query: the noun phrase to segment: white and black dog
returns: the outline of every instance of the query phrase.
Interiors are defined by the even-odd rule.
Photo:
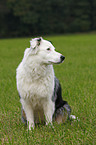
[[[31,40],[30,43],[30,47],[25,50],[24,56],[16,71],[18,71],[16,73],[17,89],[20,96],[20,101],[22,105],[22,120],[28,124],[29,130],[31,130],[31,128],[34,128],[34,124],[37,122],[45,120],[46,124],[52,124],[52,120],[54,120],[58,122],[59,123],[64,122],[65,119],[66,121],[66,113],[68,117],[69,116],[71,111],[70,107],[67,102],[62,100],[61,90],[61,86],[58,79],[55,77],[53,68],[53,64],[58,64],[63,62],[65,58],[63,55],[55,51],[55,49],[51,42],[44,40],[41,36],[40,38],[36,38]],[[68,111],[67,112],[67,113],[64,112]]]

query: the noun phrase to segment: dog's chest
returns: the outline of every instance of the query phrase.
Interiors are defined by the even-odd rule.
[[[32,101],[35,102],[40,100],[40,98],[52,98],[53,93],[54,89],[54,73],[53,66],[48,66],[44,68],[45,67],[40,67],[40,70],[38,66],[38,70],[37,68],[33,71],[32,67],[29,72],[29,69],[24,69],[22,63],[18,70],[21,73],[18,73],[17,78],[17,83],[18,81],[17,85],[18,91],[21,97],[24,98],[29,98],[30,100],[30,97]]]
[[[38,102],[38,99],[43,98],[48,98],[52,97],[54,89],[54,73],[52,70],[51,72],[46,74],[47,75],[39,78],[40,79],[28,78],[30,77],[24,78],[26,79],[22,81],[24,82],[22,86],[24,91],[26,95],[22,95],[24,96],[32,99],[33,101],[33,102],[37,100]]]
[[[44,78],[33,81],[29,84],[29,89],[30,97],[40,98],[41,97],[42,98],[43,96],[43,98],[48,96],[48,98],[51,94],[51,97],[53,92],[54,86],[54,79],[51,77],[46,77],[48,78]]]

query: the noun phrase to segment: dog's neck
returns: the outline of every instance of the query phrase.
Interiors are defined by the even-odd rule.
[[[44,77],[49,75],[50,73],[53,74],[54,74],[53,65],[40,64],[38,63],[33,62],[29,64],[26,63],[26,65],[24,62],[23,66],[27,76],[31,77],[33,79],[31,80],[36,80]]]

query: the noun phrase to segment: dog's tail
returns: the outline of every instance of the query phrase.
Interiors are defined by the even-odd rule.
[[[75,120],[80,121],[80,119],[77,119],[79,118],[74,115],[70,115],[71,113],[71,109],[69,105],[67,104],[69,103],[65,103],[63,107],[65,108],[68,114],[68,118],[70,121]]]

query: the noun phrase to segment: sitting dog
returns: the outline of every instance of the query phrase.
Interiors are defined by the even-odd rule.
[[[54,120],[60,123],[64,122],[66,120],[66,116],[70,116],[71,109],[67,102],[62,100],[61,90],[61,86],[58,79],[56,78],[54,73],[53,64],[58,64],[63,62],[65,58],[63,55],[55,51],[55,49],[51,42],[45,40],[41,37],[39,38],[35,38],[30,41],[30,48],[27,48],[24,53],[24,56],[16,71],[16,75],[17,89],[20,96],[20,101],[22,105],[22,118],[23,122],[27,122],[29,130],[31,130],[31,128],[34,128],[35,124],[41,121],[45,121],[46,125],[51,124],[52,126],[52,121]]]

